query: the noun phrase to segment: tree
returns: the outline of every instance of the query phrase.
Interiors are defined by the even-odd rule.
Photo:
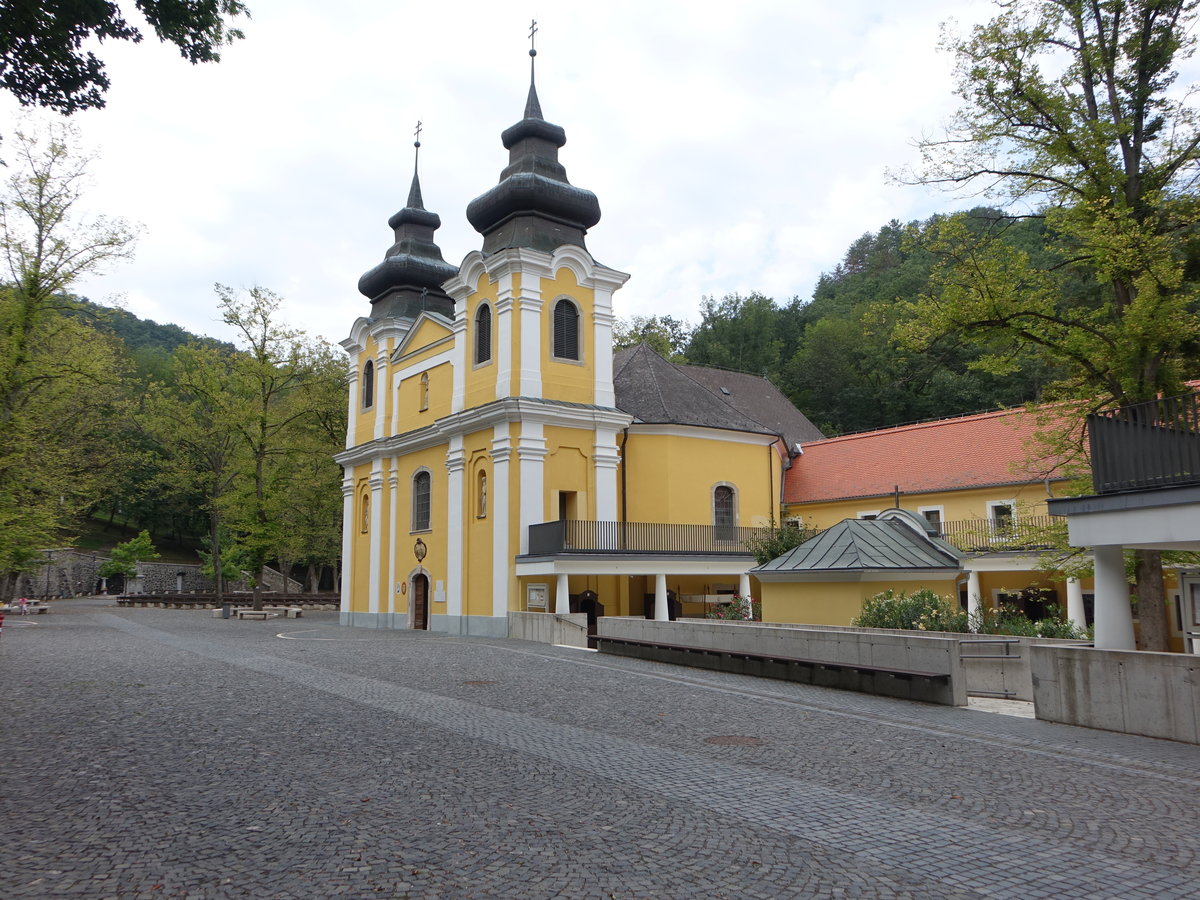
[[[0,4],[0,86],[10,91],[22,105],[47,107],[64,114],[105,105],[105,93],[110,85],[103,63],[92,52],[83,50],[85,42],[111,40],[142,41],[142,30],[129,22],[113,0],[40,0],[36,2],[11,2]],[[176,44],[182,56],[193,64],[219,60],[219,48],[245,35],[231,23],[239,16],[249,17],[249,10],[240,0],[135,0],[135,5],[160,41]]]
[[[1126,405],[1179,391],[1200,346],[1194,259],[1200,208],[1195,192],[1200,168],[1200,124],[1186,94],[1173,89],[1176,64],[1193,53],[1197,0],[1012,0],[997,18],[945,43],[957,58],[959,108],[943,137],[920,141],[923,163],[916,181],[975,190],[1044,219],[1049,244],[1041,255],[994,239],[1006,221],[979,235],[960,216],[947,219],[929,246],[943,257],[934,273],[934,289],[916,305],[916,321],[906,336],[917,347],[949,334],[970,341],[1001,339],[1008,344],[978,360],[977,366],[1002,375],[1013,351],[1032,351],[1062,373],[1048,388],[1049,398],[1074,401],[1082,411],[1109,405]],[[1138,591],[1142,646],[1165,650],[1167,632],[1158,553],[1138,550]],[[1080,289],[1092,281],[1100,290]]]
[[[99,576],[106,578],[119,574],[126,578],[134,577],[137,573],[137,565],[139,561],[158,559],[159,555],[153,546],[149,533],[143,530],[134,538],[118,544],[113,548],[110,558],[99,568]]]
[[[661,316],[648,316],[635,315],[628,318],[618,317],[614,324],[613,333],[613,345],[615,350],[638,346],[642,343],[647,343],[659,355],[672,362],[687,362],[685,352],[691,336],[691,330],[687,323],[668,315]]]
[[[693,364],[724,368],[759,375],[777,375],[781,362],[782,342],[777,335],[777,307],[772,299],[757,293],[744,297],[734,293],[717,301],[708,296],[701,303],[701,323],[693,330],[686,352],[687,360]]]
[[[38,134],[22,127],[15,135],[15,158],[0,201],[0,263],[6,267],[6,282],[0,289],[0,571],[19,570],[105,490],[106,475],[119,455],[120,445],[112,441],[122,366],[112,340],[63,314],[73,305],[68,292],[75,279],[129,255],[134,234],[123,222],[101,219],[81,223],[76,214],[89,159],[73,150],[74,132],[63,124]]]

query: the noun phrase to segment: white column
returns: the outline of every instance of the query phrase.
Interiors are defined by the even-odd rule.
[[[519,466],[519,554],[525,554],[529,551],[528,530],[531,525],[542,523],[545,519],[544,478],[544,462],[547,452],[543,426],[539,423],[522,422],[517,446]]]
[[[555,605],[554,609],[555,613],[564,615],[570,613],[569,600],[569,576],[565,573],[558,573],[557,580],[555,598]]]
[[[1125,570],[1123,548],[1119,546],[1098,546],[1093,549],[1095,582],[1094,605],[1095,645],[1097,649],[1128,650],[1135,649],[1129,586]]]
[[[463,558],[464,554],[463,539],[466,524],[463,520],[463,476],[465,465],[465,455],[462,435],[454,435],[450,440],[446,464],[448,473],[447,484],[447,508],[445,512],[445,524],[447,539],[446,590],[447,616],[461,616],[463,609]]]
[[[593,454],[595,486],[595,508],[597,520],[614,522],[618,520],[617,501],[618,486],[617,471],[620,458],[617,450],[615,430],[597,428]]]
[[[659,621],[669,621],[666,574],[655,574],[655,595],[654,620]]]
[[[510,425],[506,422],[494,426],[491,456],[493,465],[488,487],[489,496],[486,514],[492,530],[492,584],[492,616],[506,617],[509,608],[510,570],[512,563],[512,555],[510,550],[509,469],[511,454]]]
[[[395,614],[396,580],[396,551],[398,539],[397,533],[398,519],[397,505],[398,497],[398,471],[396,465],[397,459],[392,456],[387,479],[389,502],[389,535],[387,552],[388,558],[388,578],[386,588],[388,598],[386,611],[390,614]]]
[[[968,574],[967,597],[967,609],[970,622],[977,622],[980,616],[982,603],[981,590],[979,575],[978,571],[970,570]]]
[[[1067,583],[1067,619],[1081,629],[1086,628],[1086,617],[1083,599],[1082,583],[1076,578],[1068,578]]]
[[[341,613],[349,613],[351,608],[351,597],[353,562],[354,506],[355,501],[353,473],[351,467],[344,467],[344,476],[342,484],[343,502],[341,603],[340,607]]]
[[[370,491],[370,501],[369,542],[370,552],[368,598],[368,612],[378,614],[380,610],[380,597],[382,562],[382,490],[384,482],[382,474],[382,459],[373,462],[369,483]]]

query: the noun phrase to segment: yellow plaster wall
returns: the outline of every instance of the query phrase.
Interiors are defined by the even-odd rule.
[[[870,582],[765,582],[761,584],[762,620],[768,622],[849,626],[852,619],[861,613],[864,601],[869,597],[889,588],[899,591],[911,592],[927,586],[938,593],[952,598],[956,596],[955,580],[930,578],[920,581]]]
[[[464,400],[466,408],[485,405],[496,400],[497,359],[499,354],[499,324],[496,306],[498,286],[484,274],[479,277],[476,291],[468,297],[466,307],[466,363]],[[477,366],[474,361],[476,349],[475,317],[479,307],[484,301],[492,307],[492,347],[491,360]]]
[[[370,495],[369,486],[370,464],[364,464],[355,467],[353,471],[354,489],[354,506],[351,526],[353,530],[352,538],[351,585],[350,607],[354,611],[367,612],[369,599],[370,548],[371,533],[363,531],[362,524],[364,520],[363,498]]]
[[[378,369],[375,373],[375,393],[372,406],[364,409],[362,400],[364,387],[363,372],[368,360],[375,364],[378,344],[374,338],[367,338],[364,352],[359,355],[358,366],[358,377],[355,383],[353,401],[356,406],[357,414],[352,444],[356,445],[373,440],[376,420],[376,416],[383,415],[387,392],[383,392],[385,397],[379,397],[378,384]]]
[[[486,515],[481,518],[478,513],[479,494],[478,475],[480,471],[486,472],[489,480],[488,491],[491,495],[493,466],[488,449],[491,443],[492,433],[491,429],[467,435],[464,440],[466,463],[464,474],[463,507],[460,512],[461,520],[465,525],[463,556],[463,615],[491,615],[493,594],[493,530],[495,519],[490,496]]]
[[[397,459],[397,528],[393,539],[396,549],[396,581],[407,581],[409,574],[420,565],[430,572],[430,611],[445,612],[444,603],[438,606],[433,601],[436,582],[447,578],[447,524],[446,520],[447,484],[445,462],[447,449],[445,444],[410,453]],[[431,507],[430,530],[417,532],[412,530],[412,482],[414,474],[422,467],[428,468],[431,474]],[[427,554],[423,563],[417,563],[414,552],[415,542],[419,537],[427,546]],[[387,578],[387,562],[386,555],[381,567],[381,577]],[[397,604],[407,604],[407,595],[397,599]]]
[[[713,489],[719,484],[732,484],[737,490],[737,524],[743,526],[766,524],[775,509],[782,475],[781,460],[773,448],[743,443],[677,435],[631,434],[623,450],[621,466],[625,466],[625,520],[633,522],[666,522],[711,525],[713,520]],[[618,486],[622,474],[618,470]]]
[[[539,343],[542,354],[541,366],[544,396],[549,399],[583,403],[594,403],[594,290],[579,286],[572,271],[565,267],[558,269],[553,279],[541,279],[543,307],[540,323],[541,332]],[[557,300],[565,296],[574,301],[579,311],[579,361],[565,361],[552,358],[553,313]]]
[[[544,521],[553,521],[559,518],[559,492],[574,492],[574,511],[568,518],[595,519],[594,492],[594,466],[591,457],[596,434],[589,430],[549,426],[544,429],[547,451],[544,463]]]
[[[438,419],[449,414],[451,409],[453,369],[449,363],[443,363],[403,379],[397,389],[398,411],[391,433],[400,434],[428,426]],[[429,374],[428,408],[422,410],[422,374]]]

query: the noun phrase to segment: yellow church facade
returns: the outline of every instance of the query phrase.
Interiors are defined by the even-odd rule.
[[[348,355],[351,381],[346,449],[336,457],[344,469],[342,623],[506,636],[509,611],[666,616],[701,609],[707,597],[750,592],[748,539],[781,514],[780,495],[793,443],[821,436],[765,379],[669,363],[644,346],[612,353],[613,296],[629,276],[594,261],[583,237],[600,218],[596,196],[569,183],[557,156],[566,133],[544,120],[532,83],[524,116],[501,136],[510,158],[498,184],[468,205],[467,216],[483,240],[457,267],[445,262],[432,237],[441,219],[425,209],[415,173],[407,206],[389,220],[396,242],[358,285],[371,302],[370,315],[357,319],[343,345]]]

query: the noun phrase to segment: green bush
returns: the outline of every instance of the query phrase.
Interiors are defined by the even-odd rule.
[[[909,594],[888,589],[867,599],[864,604],[862,613],[851,622],[852,626],[930,631],[963,632],[968,631],[967,615],[949,598],[939,595],[927,588],[921,588]]]
[[[751,598],[737,595],[731,597],[729,603],[718,603],[706,612],[706,618],[728,620],[748,620],[761,621],[761,603]]]

